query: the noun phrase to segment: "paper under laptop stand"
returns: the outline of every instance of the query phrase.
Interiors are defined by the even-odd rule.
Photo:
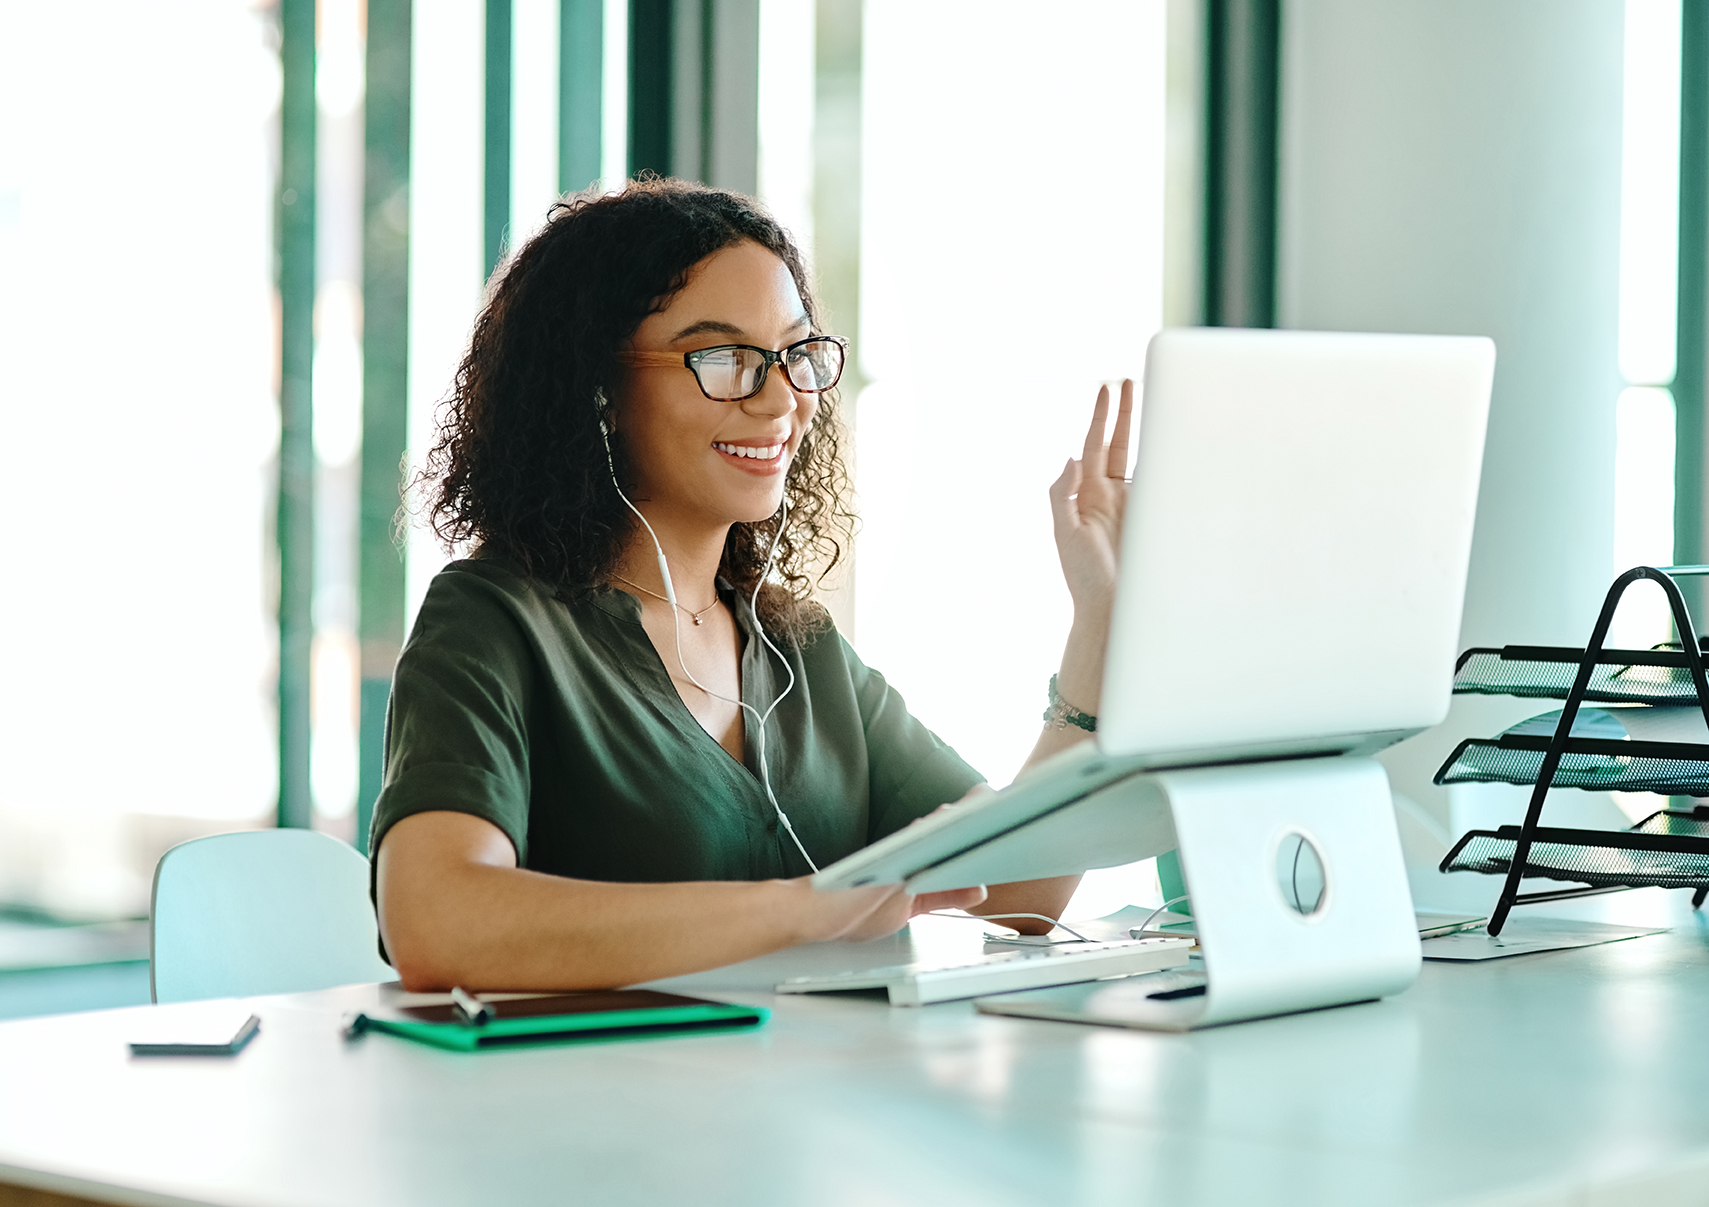
[[[1204,961],[1204,974],[1165,973],[980,999],[981,1011],[1165,1030],[1183,1030],[1376,999],[1406,990],[1419,975],[1421,950],[1385,771],[1371,759],[1343,757],[1267,762],[1154,773],[1147,778],[1167,796]]]

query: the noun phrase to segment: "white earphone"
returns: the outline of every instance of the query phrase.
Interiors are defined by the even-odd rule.
[[[679,605],[665,554],[656,533],[644,515],[623,491],[615,471],[614,459],[609,441],[610,430],[606,417],[609,404],[602,389],[596,389],[595,396],[600,431],[613,484],[623,502],[645,527],[655,547],[665,597],[671,606],[677,660],[689,682],[709,696],[737,706],[756,720],[756,745],[762,785],[779,821],[810,868],[815,872],[821,870],[806,849],[777,799],[770,783],[766,752],[766,726],[771,716],[795,687],[795,673],[789,661],[767,636],[757,616],[757,596],[773,565],[778,542],[787,523],[788,509],[787,492],[782,501],[782,514],[768,551],[765,565],[756,582],[750,602],[750,611],[761,641],[782,662],[789,677],[787,685],[763,714],[744,701],[724,696],[704,686],[689,671],[682,653]]]

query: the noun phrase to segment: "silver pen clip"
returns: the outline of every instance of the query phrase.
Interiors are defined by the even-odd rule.
[[[494,1012],[490,1007],[459,987],[453,987],[450,992],[454,1011],[463,1023],[474,1026],[482,1026],[493,1020]]]

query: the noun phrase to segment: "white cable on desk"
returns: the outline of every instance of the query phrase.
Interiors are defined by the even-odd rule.
[[[1165,902],[1150,913],[1139,926],[1130,929],[1130,935],[1137,938],[1149,926],[1150,922],[1160,914],[1168,910],[1169,906],[1188,900],[1188,895],[1182,895]]]
[[[1025,918],[1049,922],[1053,928],[1060,928],[1075,936],[1075,941],[1086,942],[1095,941],[1090,939],[1057,920],[1044,915],[1033,913],[1009,913],[986,915],[977,915],[945,911],[928,911],[928,915],[981,921],[1006,918]],[[1008,938],[997,937],[996,941],[1011,942]]]

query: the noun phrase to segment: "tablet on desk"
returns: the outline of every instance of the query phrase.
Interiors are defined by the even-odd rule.
[[[1174,848],[1174,835],[1166,803],[1156,795],[1145,824],[1133,825],[1132,811],[1145,812],[1144,790],[1122,792],[1119,787],[1144,766],[1142,761],[1106,758],[1093,743],[1084,743],[1051,759],[1008,788],[943,809],[819,871],[812,880],[815,889],[836,890],[879,884],[907,884],[911,892],[923,892],[1081,872],[1089,868],[1133,862]]]
[[[1038,765],[1010,786],[939,811],[821,870],[811,881],[816,889],[831,890],[878,884],[906,884],[910,892],[921,893],[1066,875],[1131,863],[1176,849],[1174,822],[1166,797],[1148,775],[1152,772],[1257,759],[1374,752],[1394,740],[1389,734],[1294,742],[1257,743],[1216,752],[1192,751],[1112,755],[1093,742],[1084,742]]]

